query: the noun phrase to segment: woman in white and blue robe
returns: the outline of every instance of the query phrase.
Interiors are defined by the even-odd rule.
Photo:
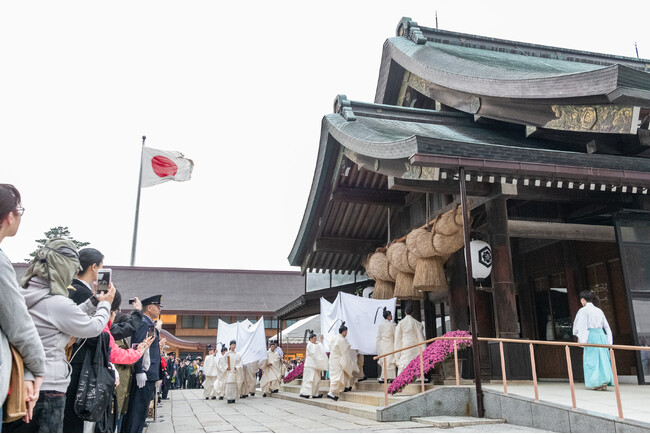
[[[578,342],[585,343],[609,345],[613,345],[613,339],[611,330],[603,311],[593,305],[594,295],[591,291],[582,291],[580,294],[580,301],[583,306],[578,312],[575,318],[573,328],[573,334],[578,337]],[[607,386],[613,385],[613,377],[609,349],[596,347],[584,347],[583,360],[583,365],[585,381],[585,386],[599,390],[606,390]]]

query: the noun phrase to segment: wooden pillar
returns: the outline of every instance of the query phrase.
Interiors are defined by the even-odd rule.
[[[411,304],[413,312],[412,311],[412,316],[415,320],[420,321],[422,320],[421,311],[421,304],[420,300],[411,300]]]
[[[468,299],[463,253],[462,250],[452,256],[447,262],[447,267],[450,277],[449,292],[448,301],[449,305],[450,325],[452,330],[469,330],[469,322]]]
[[[515,278],[516,286],[518,290],[518,297],[521,325],[522,337],[528,339],[535,339],[539,338],[536,333],[534,302],[534,295],[533,288],[530,287],[528,276],[526,269],[526,263],[524,254],[520,253],[518,247],[518,243],[512,243],[511,246],[513,250],[512,260],[513,266],[513,273]]]
[[[508,222],[506,198],[496,198],[485,203],[486,208],[489,238],[493,256],[493,264],[491,276],[492,282],[496,333],[499,338],[519,338],[516,302],[516,289],[513,276],[510,243],[508,232]]]
[[[423,301],[424,306],[425,324],[425,338],[430,339],[436,336],[436,321],[435,308],[432,302],[427,297]]]

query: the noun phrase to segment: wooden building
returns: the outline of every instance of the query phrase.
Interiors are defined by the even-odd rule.
[[[493,272],[477,291],[478,336],[572,341],[572,321],[579,307],[578,293],[585,288],[596,292],[613,331],[614,343],[642,345],[650,338],[650,159],[650,61],[497,39],[426,28],[404,17],[397,26],[396,36],[385,40],[374,103],[357,102],[341,94],[335,98],[333,112],[323,117],[317,163],[306,210],[288,261],[305,272],[361,273],[365,256],[459,203],[459,173],[462,166],[472,210],[472,238],[488,241],[493,251]],[[452,329],[469,329],[469,320],[464,260],[460,250],[444,264],[449,290],[416,302],[430,338],[436,334],[435,322],[449,315]],[[539,377],[567,377],[562,348],[541,347],[535,352]],[[642,355],[622,351],[617,357],[618,373],[644,380]],[[524,353],[525,345],[509,347],[510,378],[527,378]],[[481,345],[483,375],[497,377],[501,373],[491,365],[491,346]],[[574,355],[576,379],[582,378],[581,357]]]
[[[275,311],[305,292],[305,278],[298,272],[288,271],[235,270],[146,267],[114,266],[106,265],[113,270],[113,280],[122,297],[122,310],[126,312],[132,309],[128,302],[130,298],[137,297],[141,300],[156,294],[162,294],[162,320],[169,351],[180,355],[205,356],[207,344],[216,345],[218,319],[230,323],[247,319],[254,322],[264,317],[266,336],[270,337],[297,320],[288,319],[278,320],[275,316]],[[27,270],[27,264],[14,264],[18,278]]]

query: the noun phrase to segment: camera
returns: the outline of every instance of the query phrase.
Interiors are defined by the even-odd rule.
[[[129,305],[130,304],[133,304],[135,302],[135,298],[132,298],[128,300]]]
[[[108,292],[109,285],[112,281],[112,270],[108,268],[103,268],[98,270],[97,281],[97,292],[104,292],[104,293]]]

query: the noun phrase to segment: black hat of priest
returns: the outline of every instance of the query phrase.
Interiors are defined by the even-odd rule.
[[[146,298],[141,301],[143,307],[149,305],[157,305],[161,307],[162,307],[161,303],[162,295],[156,295]]]

